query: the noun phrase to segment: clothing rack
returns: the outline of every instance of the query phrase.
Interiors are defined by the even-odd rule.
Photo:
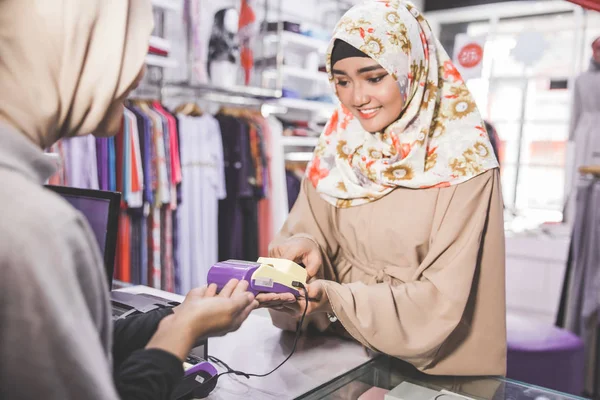
[[[199,85],[201,86],[178,84],[165,84],[161,89],[161,98],[166,99],[187,98],[193,101],[205,101],[221,105],[236,106],[248,108],[259,109],[264,117],[276,113],[283,113],[287,112],[287,108],[279,105],[266,103],[262,98],[250,97],[244,96],[242,92],[226,90],[220,89],[216,91],[212,91],[212,86]]]

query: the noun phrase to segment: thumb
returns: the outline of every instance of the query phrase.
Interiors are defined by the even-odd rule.
[[[282,254],[281,258],[289,260],[296,262],[298,261],[302,261],[302,259],[304,255],[304,253],[295,246],[290,246],[286,247]]]
[[[269,257],[274,258],[280,258],[281,256],[282,250],[282,246],[280,245],[270,246],[268,252]]]
[[[319,250],[314,252],[310,252],[305,256],[303,261],[309,278],[315,277],[321,268],[322,261],[321,256]]]

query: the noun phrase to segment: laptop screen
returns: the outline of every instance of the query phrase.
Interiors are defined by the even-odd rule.
[[[110,204],[110,200],[108,199],[78,196],[65,194],[63,196],[72,206],[80,211],[87,219],[95,236],[102,254],[104,254],[106,247],[106,237],[108,233],[109,212]]]
[[[119,205],[121,196],[120,193],[95,190],[46,185],[48,189],[55,191],[85,216],[97,241],[100,250],[104,258],[105,268],[111,289],[114,270],[114,266],[118,228]]]

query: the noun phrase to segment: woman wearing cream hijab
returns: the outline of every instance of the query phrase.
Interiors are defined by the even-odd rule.
[[[198,338],[224,334],[237,328],[257,304],[243,283],[231,282],[218,297],[214,287],[194,289],[176,310],[145,315],[121,324],[114,334],[106,279],[99,250],[84,218],[62,199],[42,187],[43,183],[54,173],[54,167],[42,151],[61,138],[94,132],[100,135],[113,135],[120,126],[124,100],[141,76],[153,23],[150,0],[0,0],[0,244],[0,398],[13,399],[167,399],[183,372],[182,361]]]
[[[369,0],[350,9],[336,26],[327,57],[328,74],[341,104],[328,123],[315,150],[298,199],[278,237],[271,243],[270,256],[289,258],[303,263],[313,279],[309,286],[309,312],[316,328],[348,334],[370,349],[403,359],[426,373],[446,375],[501,375],[505,373],[504,233],[498,164],[481,118],[471,94],[422,15],[409,3],[396,0]],[[260,295],[257,300],[270,308],[275,325],[291,330],[305,303],[283,295]]]

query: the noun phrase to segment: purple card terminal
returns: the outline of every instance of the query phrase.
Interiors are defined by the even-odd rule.
[[[245,280],[249,282],[249,291],[256,295],[260,293],[291,293],[298,297],[299,293],[293,282],[297,282],[306,285],[307,274],[305,269],[292,261],[288,260],[272,258],[259,258],[257,262],[251,262],[235,260],[229,260],[216,263],[209,269],[207,280],[209,284],[216,284],[219,291],[232,279]]]

